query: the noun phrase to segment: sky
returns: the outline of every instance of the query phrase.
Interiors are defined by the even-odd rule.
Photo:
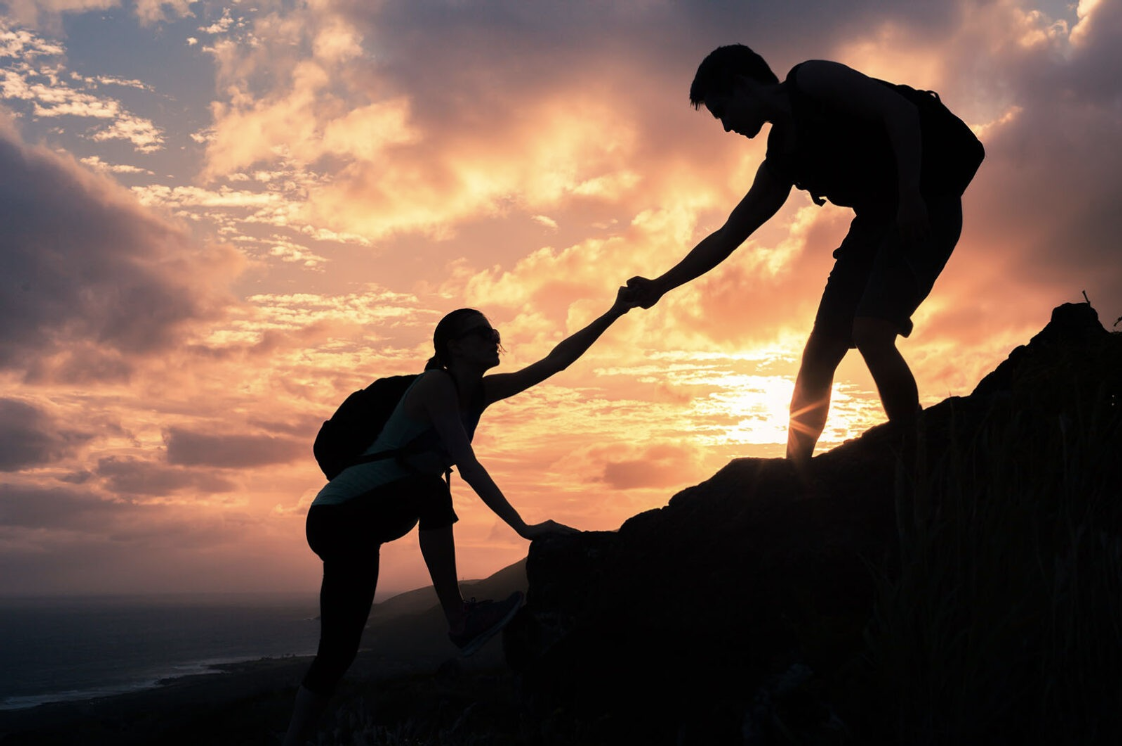
[[[988,155],[964,199],[965,228],[954,255],[900,348],[914,369],[924,405],[962,394],[1047,322],[1053,306],[1089,297],[1108,329],[1122,313],[1118,236],[1122,234],[1122,0],[801,1],[619,0],[374,1],[0,0],[0,595],[277,591],[314,593],[322,567],[303,539],[305,511],[324,482],[310,453],[315,431],[347,394],[380,376],[420,371],[431,352],[431,331],[442,314],[464,305],[481,309],[504,334],[503,371],[527,365],[607,309],[627,277],[659,275],[723,220],[749,186],[767,139],[745,140],[688,104],[688,88],[699,61],[716,46],[742,42],[762,53],[779,76],[805,59],[834,59],[876,77],[936,91],[982,138]],[[609,530],[708,477],[733,458],[781,456],[793,375],[836,249],[852,214],[796,191],[779,213],[715,271],[620,319],[582,359],[549,381],[486,412],[474,442],[479,458],[528,522],[553,519],[587,530]],[[529,548],[454,477],[460,575],[481,578],[523,557]],[[885,420],[872,380],[854,353],[840,367],[821,452]],[[428,584],[413,535],[383,548],[380,595]]]

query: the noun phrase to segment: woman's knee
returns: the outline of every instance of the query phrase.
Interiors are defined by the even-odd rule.
[[[316,656],[302,681],[303,686],[318,695],[328,697],[332,695],[345,674],[357,656],[359,645],[359,639],[355,639],[351,645],[351,641],[335,640],[326,645],[321,644]]]

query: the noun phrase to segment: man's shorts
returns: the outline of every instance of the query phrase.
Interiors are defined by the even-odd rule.
[[[962,225],[961,198],[956,195],[944,195],[937,197],[925,197],[931,228],[930,236],[918,245],[904,247],[893,212],[858,211],[841,246],[833,254],[836,260],[824,290],[814,324],[814,334],[846,339],[853,348],[852,330],[855,317],[873,317],[894,323],[902,336],[909,336],[913,327],[911,316],[931,291],[935,281],[947,262],[960,236]]]

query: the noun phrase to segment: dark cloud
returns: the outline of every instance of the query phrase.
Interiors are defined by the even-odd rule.
[[[0,485],[0,594],[177,592],[270,587],[266,578],[276,566],[276,556],[253,543],[261,533],[252,531],[261,522],[243,513],[215,512],[187,505],[147,504],[105,500],[94,493],[67,488],[41,488]],[[235,547],[244,552],[247,545],[255,547],[248,562],[244,554],[232,559],[224,548]],[[298,536],[294,535],[290,544],[296,545]],[[256,584],[246,576],[256,576]]]
[[[77,447],[91,438],[91,434],[66,428],[44,411],[26,402],[16,399],[0,398],[0,471],[13,472],[50,463],[73,454]]]
[[[224,477],[206,470],[197,471],[181,467],[124,458],[108,457],[99,460],[96,472],[105,482],[106,487],[116,495],[162,496],[185,490],[192,490],[205,494],[214,494],[231,492],[237,489],[237,485]]]
[[[137,358],[166,350],[178,341],[187,322],[215,316],[222,301],[204,283],[205,262],[185,232],[145,212],[116,184],[84,172],[72,162],[42,148],[26,146],[0,127],[0,319],[0,368],[21,372],[29,379],[98,380],[126,378]],[[225,254],[207,257],[223,265]]]
[[[325,410],[321,417],[316,415],[299,417],[289,421],[282,421],[251,418],[247,420],[247,424],[261,430],[289,435],[310,443],[324,420],[332,413]]]
[[[17,527],[28,529],[61,529],[99,532],[106,530],[124,513],[134,509],[131,505],[103,500],[87,492],[74,491],[68,488],[45,488],[33,487],[17,488],[10,485],[0,485],[0,527],[10,528]]]
[[[818,3],[810,10],[805,4],[722,2],[625,2],[613,5],[600,2],[533,3],[511,0],[480,5],[449,0],[422,0],[408,3],[369,4],[349,3],[347,12],[375,52],[377,82],[365,84],[380,96],[409,95],[413,115],[426,132],[456,138],[504,130],[525,117],[530,103],[559,96],[603,98],[618,106],[621,119],[644,118],[640,160],[696,149],[676,123],[691,113],[687,94],[694,71],[706,54],[722,44],[745,43],[761,53],[781,78],[792,65],[809,58],[831,58],[839,46],[894,24],[918,41],[943,37],[959,22],[960,9],[956,3],[886,3],[870,0],[848,3]]]
[[[311,448],[308,441],[253,435],[208,435],[189,431],[179,428],[171,428],[165,435],[169,463],[186,466],[211,466],[223,468],[241,468],[291,462],[301,457],[311,458]]]
[[[226,543],[243,534],[260,520],[243,512],[214,511],[208,508],[152,502],[135,502],[107,499],[93,491],[62,487],[17,486],[4,484],[0,486],[0,536],[11,538],[20,535],[29,536],[28,531],[56,532],[55,537],[60,541],[58,532],[83,535],[101,541],[150,543],[155,546],[198,547]]]
[[[419,86],[446,91],[447,76],[477,80],[490,88],[548,85],[548,81],[569,77],[575,67],[594,67],[606,59],[632,58],[638,68],[690,75],[707,52],[722,44],[745,43],[779,64],[793,64],[803,58],[823,56],[835,46],[893,24],[905,27],[919,38],[940,38],[957,25],[962,11],[957,3],[886,3],[870,0],[845,3],[818,3],[811,9],[805,4],[775,3],[745,3],[739,0],[668,3],[658,2],[603,2],[529,3],[519,0],[489,3],[484,6],[447,0],[423,0],[408,3],[372,4],[349,3],[349,15],[358,23],[386,63],[385,70],[409,92]]]
[[[1116,198],[1122,191],[1122,151],[1115,145],[1122,140],[1122,119],[1118,114],[1122,93],[1122,4],[1100,3],[1071,47],[1065,42],[1040,44],[999,57],[991,75],[1009,107],[1018,107],[1009,122],[983,134],[988,156],[966,198],[967,217],[977,225],[978,245],[1006,260],[1008,280],[1015,285],[1057,288],[1056,302],[1080,300],[1080,291],[1086,288],[1093,301],[1106,302],[1115,309],[1122,294],[1122,264],[1117,261],[1122,221]]]

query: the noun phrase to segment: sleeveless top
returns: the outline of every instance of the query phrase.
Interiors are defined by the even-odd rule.
[[[420,375],[403,394],[375,442],[365,450],[364,455],[399,449],[411,443],[409,455],[358,464],[347,468],[321,489],[311,505],[337,505],[376,488],[403,478],[420,474],[443,475],[451,465],[451,458],[443,447],[437,432],[426,420],[410,417],[404,410],[404,401],[419,380]],[[461,414],[461,421],[471,442],[482,413],[481,403],[477,402],[468,411]]]
[[[810,193],[814,202],[821,206],[827,199],[836,205],[861,209],[894,209],[898,194],[895,156],[887,133],[880,124],[860,118],[807,94],[798,84],[799,64],[792,68],[783,83],[791,101],[795,148],[785,152],[774,126],[769,134],[765,163],[774,176]],[[877,83],[890,87],[915,105],[920,117],[922,148],[920,193],[927,195],[953,193],[961,196],[985,156],[983,148],[968,126],[946,108],[935,93],[875,79]]]

